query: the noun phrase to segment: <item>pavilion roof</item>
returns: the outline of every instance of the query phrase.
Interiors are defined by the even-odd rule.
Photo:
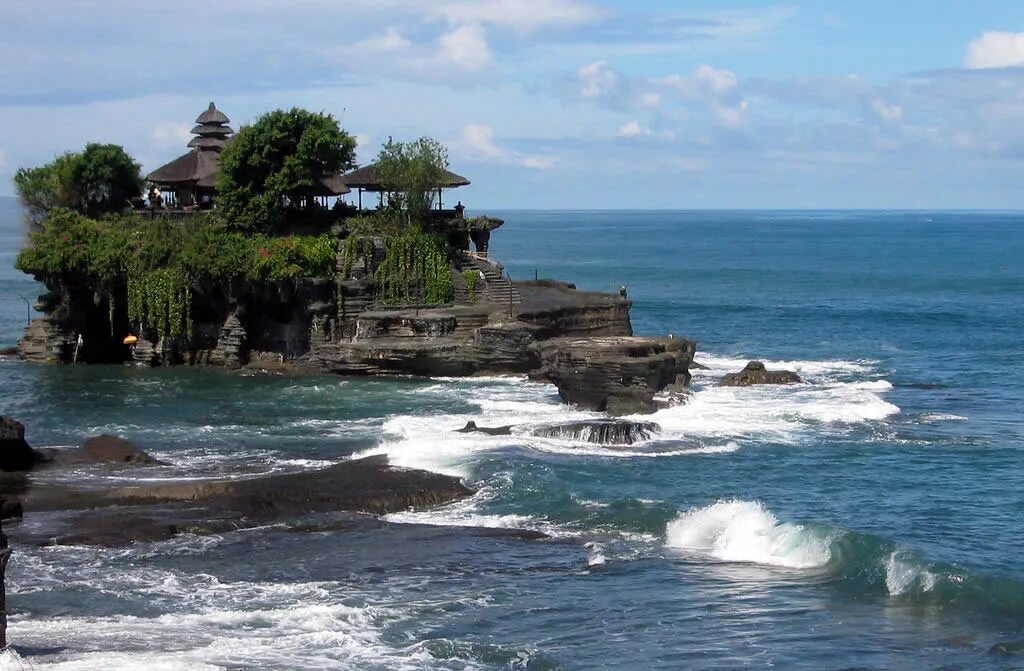
[[[342,180],[347,186],[373,192],[385,190],[379,178],[376,164],[371,164],[352,171],[342,176]],[[466,178],[450,171],[445,171],[445,175],[439,188],[454,188],[469,185],[470,181]]]
[[[352,189],[346,184],[342,175],[335,174],[319,179],[320,184],[324,190],[317,190],[316,195],[336,196],[350,193]]]
[[[153,183],[171,186],[196,183],[201,186],[213,186],[215,178],[220,168],[219,153],[214,151],[193,150],[158,168],[147,175],[146,180]]]
[[[213,124],[199,124],[192,128],[191,133],[197,135],[229,135],[234,133],[233,129],[225,125]]]
[[[210,102],[208,109],[199,115],[196,120],[196,124],[209,124],[222,125],[230,123],[230,119],[216,108],[214,102]]]

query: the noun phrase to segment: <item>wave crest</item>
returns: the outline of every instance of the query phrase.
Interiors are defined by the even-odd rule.
[[[667,546],[707,554],[722,561],[745,562],[792,568],[814,568],[827,566],[831,559],[831,536],[799,524],[778,522],[774,515],[757,502],[743,501],[726,501],[682,513],[668,525],[666,530]]]

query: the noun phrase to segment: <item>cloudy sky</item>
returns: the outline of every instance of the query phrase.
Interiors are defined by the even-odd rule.
[[[119,142],[150,170],[182,153],[193,118],[213,99],[237,126],[270,109],[295,105],[333,113],[360,141],[360,161],[372,161],[382,140],[434,136],[449,145],[452,167],[475,183],[455,194],[474,207],[599,208],[917,208],[1024,208],[1024,4],[1016,0],[765,1],[589,0],[217,0],[150,3],[122,0],[0,0],[0,195],[12,193],[10,177],[18,166],[35,165],[90,141]]]

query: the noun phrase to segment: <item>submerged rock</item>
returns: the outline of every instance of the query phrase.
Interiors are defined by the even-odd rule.
[[[138,448],[126,439],[116,436],[105,434],[86,440],[82,446],[70,453],[70,458],[75,461],[82,462],[102,462],[121,463],[139,465],[167,465],[166,463],[155,458]]]
[[[0,650],[6,649],[7,645],[6,633],[7,627],[6,595],[5,578],[6,567],[10,557],[11,551],[8,545],[8,540],[2,528],[2,519],[0,519]],[[5,501],[0,498],[0,507],[3,507]]]
[[[469,421],[464,428],[455,431],[461,433],[483,433],[489,435],[511,435],[512,425],[497,427],[478,427],[474,421]]]
[[[789,384],[802,382],[802,380],[795,372],[783,370],[774,371],[766,369],[765,364],[759,361],[750,361],[741,372],[726,375],[720,380],[719,385],[740,387],[765,384]]]
[[[619,420],[585,420],[581,421],[536,427],[530,430],[530,434],[539,437],[556,438],[580,441],[603,445],[631,445],[637,442],[649,439],[662,430],[658,424],[651,422]]]
[[[134,486],[101,490],[51,486],[29,491],[23,502],[26,514],[50,512],[37,518],[29,528],[19,530],[19,540],[25,542],[119,546],[135,541],[162,540],[181,533],[207,534],[274,523],[311,514],[344,511],[382,514],[440,505],[474,494],[458,478],[419,470],[391,467],[385,454],[341,463],[319,470],[245,479]]]

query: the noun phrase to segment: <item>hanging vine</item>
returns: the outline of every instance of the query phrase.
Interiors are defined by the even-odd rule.
[[[479,271],[472,269],[465,269],[463,272],[463,277],[467,287],[470,301],[475,301],[477,296],[476,290],[479,279]]]
[[[374,272],[377,300],[387,304],[418,303],[441,304],[452,302],[454,296],[454,285],[446,246],[439,236],[426,233],[416,227],[411,227],[399,234],[385,238],[385,257]]]

